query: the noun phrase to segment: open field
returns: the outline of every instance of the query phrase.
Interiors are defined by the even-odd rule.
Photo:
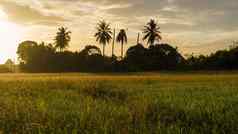
[[[211,72],[209,73],[161,73],[140,73],[124,75],[120,74],[58,74],[0,74],[0,133],[52,133],[61,134],[59,133],[72,134],[80,133],[115,134],[146,134],[161,133],[165,134],[182,133],[204,134],[210,133],[214,134],[225,133],[234,134],[238,132],[238,72],[229,73],[221,72],[216,74]]]

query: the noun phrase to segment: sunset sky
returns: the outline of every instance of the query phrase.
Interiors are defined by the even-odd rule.
[[[142,31],[144,25],[152,18],[156,19],[160,25],[163,38],[163,42],[168,42],[175,46],[179,47],[179,49],[183,54],[192,53],[201,53],[205,54],[216,50],[225,48],[229,46],[233,40],[238,40],[238,0],[0,0],[0,38],[1,42],[0,49],[0,63],[2,63],[8,58],[16,58],[16,50],[19,43],[25,40],[34,40],[38,42],[44,41],[48,42],[52,42],[58,27],[61,26],[67,26],[72,33],[72,39],[69,50],[80,50],[86,45],[99,45],[95,41],[94,36],[96,24],[98,21],[103,19],[111,23],[112,28],[123,28],[127,29],[129,41],[127,47],[135,45],[136,41],[137,33]],[[107,46],[107,54],[110,54],[111,46]]]

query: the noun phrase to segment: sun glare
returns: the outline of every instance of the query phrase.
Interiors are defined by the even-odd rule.
[[[0,63],[4,63],[8,58],[15,59],[16,57],[17,44],[18,44],[21,38],[21,31],[20,27],[13,23],[6,21],[0,20],[0,37],[1,41],[0,46],[1,44],[0,51]]]

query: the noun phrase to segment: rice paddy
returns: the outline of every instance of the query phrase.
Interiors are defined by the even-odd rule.
[[[193,73],[142,73],[120,74],[82,74],[78,73],[64,74],[4,74],[0,75],[0,133],[39,134],[43,133],[58,134],[95,134],[176,134],[223,134],[225,133],[234,134],[238,132],[238,76],[237,72],[231,73],[222,72],[218,73]]]

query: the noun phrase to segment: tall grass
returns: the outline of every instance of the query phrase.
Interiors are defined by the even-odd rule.
[[[149,75],[145,74],[116,75],[68,74],[19,74],[11,75],[5,74],[0,77],[0,133],[22,133],[26,134],[39,133],[74,134],[79,133],[100,133],[131,134],[184,133],[205,134],[209,133],[214,134],[225,133],[234,134],[238,132],[238,75],[234,74],[175,74],[157,74]]]

